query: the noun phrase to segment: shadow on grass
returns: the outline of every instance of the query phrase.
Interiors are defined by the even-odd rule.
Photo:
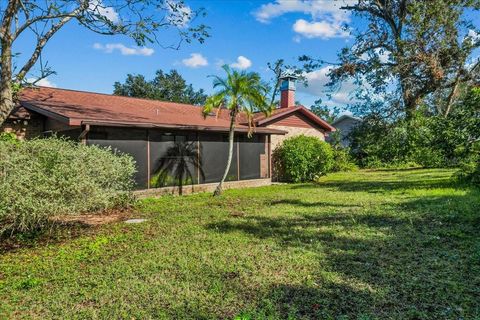
[[[396,181],[389,180],[383,181],[373,180],[350,181],[347,183],[344,181],[323,181],[316,183],[309,183],[296,185],[292,185],[292,189],[315,189],[321,187],[334,189],[343,192],[359,192],[380,193],[386,191],[404,190],[413,189],[431,189],[438,188],[461,187],[459,184],[452,180],[450,175],[446,175],[443,177],[438,179],[432,180],[432,178],[424,175],[423,173],[419,173],[419,176],[412,179]]]
[[[418,198],[393,206],[385,207],[381,214],[360,212],[356,214],[339,211],[332,214],[312,214],[301,200],[277,201],[301,207],[294,216],[275,217],[253,216],[211,224],[207,227],[221,233],[242,232],[257,238],[274,240],[281,248],[300,248],[316,255],[319,269],[309,271],[313,281],[302,284],[281,283],[272,286],[259,301],[258,308],[251,313],[255,317],[273,306],[278,317],[308,318],[312,319],[344,316],[350,319],[362,316],[368,318],[441,319],[480,318],[480,214],[480,191],[472,190],[463,196],[437,196]],[[379,188],[400,188],[403,183],[377,182]],[[338,187],[357,191],[346,183],[337,183]],[[356,188],[364,188],[364,183],[357,183]],[[452,185],[443,181],[438,185],[447,186]],[[316,203],[319,207],[326,204]],[[418,182],[417,187],[424,183]]]
[[[345,207],[343,208],[359,207],[358,205],[344,204],[320,201],[316,202],[308,202],[298,199],[283,199],[279,200],[269,201],[266,204],[275,206],[276,205],[291,205],[305,207]]]

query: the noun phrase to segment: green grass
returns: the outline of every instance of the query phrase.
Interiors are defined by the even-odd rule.
[[[480,191],[456,185],[451,178],[453,170],[402,170],[332,174],[316,184],[285,185],[229,191],[221,198],[213,198],[208,194],[145,200],[138,206],[139,216],[149,218],[147,223],[136,225],[118,223],[91,230],[76,231],[70,236],[63,234],[60,241],[25,240],[31,247],[3,253],[0,257],[0,318],[139,319],[151,318],[198,319],[226,318],[257,319],[480,319]]]

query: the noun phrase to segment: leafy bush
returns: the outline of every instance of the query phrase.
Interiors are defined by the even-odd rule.
[[[376,115],[372,115],[365,117],[361,125],[354,129],[351,134],[352,146],[352,153],[361,167],[404,167],[410,165],[428,167],[453,167],[461,165],[464,160],[475,154],[475,145],[480,139],[480,88],[471,88],[447,116],[436,114],[430,110],[421,108],[411,120],[399,119],[394,120],[382,118]]]
[[[92,146],[87,146],[62,139],[50,138],[48,139],[39,139],[15,143],[0,141],[0,234],[10,231],[28,231],[45,226],[51,217],[59,215],[77,214],[108,209],[129,204],[132,198],[130,192],[133,185],[134,161],[130,156],[114,154],[112,151]]]
[[[334,158],[334,162],[332,170],[334,172],[350,171],[359,170],[350,152],[349,148],[344,148],[341,142],[342,138],[340,132],[341,131],[333,131],[329,136],[329,142],[333,148]]]
[[[458,176],[463,182],[471,183],[475,185],[480,186],[480,153],[476,153],[478,154],[473,155],[462,161],[459,167]]]
[[[318,177],[331,171],[334,164],[334,155],[331,146],[327,143],[317,138],[300,135],[285,140],[282,145],[277,148],[274,153],[275,168],[276,174],[282,180],[296,182],[313,181]]]
[[[333,148],[333,150],[334,158],[333,156],[334,161],[332,169],[333,172],[349,171],[353,171],[358,170],[358,168],[351,156],[348,149],[347,149],[339,147],[337,148]]]
[[[2,142],[6,142],[17,143],[18,141],[16,135],[13,133],[6,132],[2,132],[1,134],[0,132],[0,141]]]

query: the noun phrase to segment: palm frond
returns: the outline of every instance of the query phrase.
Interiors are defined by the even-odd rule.
[[[215,94],[213,95],[208,97],[202,111],[203,115],[205,118],[215,109],[219,109],[222,107],[225,98],[223,94]],[[218,112],[217,115],[218,117]]]

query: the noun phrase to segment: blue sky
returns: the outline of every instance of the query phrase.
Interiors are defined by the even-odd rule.
[[[236,0],[214,0],[210,1],[186,0],[186,4],[195,9],[203,7],[208,15],[198,21],[210,26],[211,37],[203,44],[194,43],[182,45],[179,50],[165,49],[156,44],[149,44],[144,48],[137,48],[131,39],[124,36],[101,36],[85,29],[72,22],[63,28],[48,44],[44,50],[43,59],[58,73],[49,77],[47,82],[56,87],[107,93],[112,93],[114,81],[123,81],[128,73],[142,74],[151,79],[157,69],[165,70],[176,69],[196,88],[202,88],[211,93],[211,80],[208,75],[223,73],[218,67],[224,63],[251,71],[259,72],[266,80],[273,76],[267,70],[267,63],[283,57],[288,63],[295,63],[299,55],[305,54],[335,62],[337,51],[353,40],[340,28],[343,23],[361,24],[345,12],[338,9],[342,1],[322,0],[311,1],[295,0],[250,1]],[[347,84],[328,101],[325,92],[327,68],[309,74],[310,84],[307,88],[298,87],[297,100],[309,107],[317,98],[323,98],[331,106],[344,106],[350,99],[351,85]],[[31,37],[26,36],[17,41],[14,51],[20,54],[19,61],[33,49]],[[164,43],[170,43],[175,40],[167,33]],[[35,71],[29,77],[35,77]]]

